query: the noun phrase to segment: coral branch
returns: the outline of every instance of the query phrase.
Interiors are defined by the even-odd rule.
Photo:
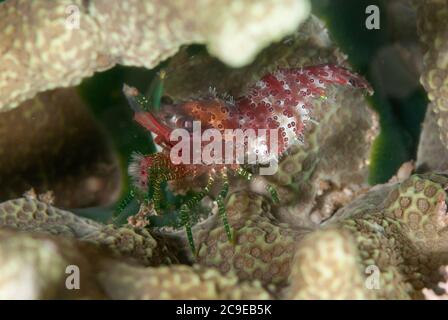
[[[0,229],[0,299],[103,299],[107,298],[114,299],[268,299],[273,297],[256,281],[240,283],[235,275],[222,275],[216,270],[208,268],[181,266],[144,267],[128,261],[111,257],[106,250],[97,248],[93,245],[73,239],[34,233],[26,233],[10,229]],[[80,285],[79,290],[67,290],[65,286],[67,277],[67,266],[77,267],[80,277],[79,281]]]
[[[125,227],[117,228],[111,225],[103,225],[94,221],[77,216],[70,212],[59,209],[37,200],[21,198],[15,200],[7,201],[0,204],[0,228],[16,228],[22,231],[37,231],[40,233],[64,236],[95,244],[100,247],[106,248],[116,255],[120,256],[131,257],[145,265],[150,265],[167,264],[178,261],[169,251],[164,244],[159,243],[147,230],[138,228]]]
[[[0,110],[10,109],[39,92],[54,88],[77,85],[83,78],[90,76],[95,72],[108,69],[118,63],[151,68],[175,53],[182,44],[205,43],[213,54],[231,66],[241,66],[251,61],[260,49],[295,29],[309,14],[309,4],[307,0],[246,0],[242,1],[228,0],[202,0],[193,2],[188,0],[126,1],[113,0],[77,1],[62,0],[48,1],[9,0],[0,4]]]
[[[448,92],[447,88],[448,80],[448,48],[447,41],[448,27],[446,23],[446,17],[448,14],[448,0],[429,0],[419,2],[418,13],[418,24],[420,39],[424,46],[425,53],[423,61],[423,65],[424,69],[421,78],[421,82],[427,91],[429,100],[432,102],[433,108],[436,114],[437,124],[439,128],[441,141],[445,147],[448,147]]]

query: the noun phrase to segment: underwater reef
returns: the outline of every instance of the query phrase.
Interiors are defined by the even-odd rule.
[[[334,27],[333,6],[322,1],[291,0],[103,1],[5,1],[0,3],[0,299],[432,299],[448,299],[448,189],[447,78],[448,63],[446,23],[448,0],[406,1],[378,1],[390,36],[389,45],[375,57],[366,51],[368,46],[341,37],[345,29]],[[310,118],[298,141],[279,157],[278,170],[273,176],[250,173],[252,180],[234,174],[228,177],[226,193],[209,186],[205,177],[195,173],[176,177],[176,167],[164,166],[156,178],[167,177],[150,198],[140,202],[132,199],[133,181],[128,172],[135,151],[149,156],[160,152],[160,138],[139,127],[121,89],[126,82],[152,94],[154,79],[163,78],[162,109],[214,93],[213,100],[232,104],[264,76],[276,74],[276,70],[300,70],[309,66],[337,66],[366,78],[370,86],[339,79],[327,83],[320,98],[310,100]],[[77,266],[81,272],[81,290],[66,290],[67,266]],[[80,29],[67,29],[63,24],[70,3],[80,10]],[[345,5],[365,20],[365,1]],[[386,81],[384,60],[394,65],[392,77],[403,82]],[[182,205],[194,201],[186,224]],[[383,41],[378,30],[375,42]],[[202,194],[199,202],[193,194]]]

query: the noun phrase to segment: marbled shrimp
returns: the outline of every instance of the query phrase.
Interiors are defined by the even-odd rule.
[[[252,141],[244,141],[245,152],[249,156],[254,153],[261,159],[260,166],[273,159],[277,159],[283,155],[291,145],[303,143],[306,138],[306,128],[309,121],[314,121],[312,116],[313,106],[317,99],[326,99],[329,85],[347,86],[372,93],[372,89],[366,80],[345,68],[337,65],[318,65],[299,68],[280,68],[273,72],[267,74],[250,86],[241,96],[236,98],[210,90],[207,94],[185,101],[162,103],[163,80],[166,73],[161,72],[152,86],[149,99],[140,94],[136,88],[124,85],[123,91],[134,111],[134,120],[154,135],[154,142],[161,147],[161,151],[151,155],[134,154],[129,167],[129,172],[135,187],[132,196],[137,193],[146,195],[145,199],[153,202],[156,211],[160,211],[161,185],[167,181],[177,181],[188,178],[194,178],[205,175],[209,178],[205,188],[181,206],[180,211],[181,222],[185,229],[190,247],[195,253],[195,246],[192,235],[190,213],[206,195],[210,195],[211,188],[217,178],[222,181],[221,190],[215,200],[229,240],[235,239],[228,222],[224,202],[229,189],[228,174],[232,173],[249,180],[255,175],[240,163],[224,164],[175,164],[171,161],[170,153],[176,142],[170,141],[170,135],[174,129],[182,128],[191,131],[195,120],[201,123],[201,130],[212,129],[219,130],[224,138],[226,129],[253,130],[257,132],[263,129],[272,129],[277,130],[278,147],[274,155],[269,148],[269,137]],[[266,188],[274,202],[278,201],[276,190],[267,183]],[[127,206],[126,200],[119,208]]]

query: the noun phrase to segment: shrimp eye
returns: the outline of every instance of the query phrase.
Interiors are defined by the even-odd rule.
[[[355,79],[351,78],[350,80],[349,78],[349,82],[352,86],[356,87],[357,83]]]

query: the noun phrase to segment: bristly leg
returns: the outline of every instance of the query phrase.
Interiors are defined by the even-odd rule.
[[[229,188],[229,183],[227,173],[224,169],[221,173],[221,177],[223,181],[223,184],[222,189],[219,194],[216,201],[218,206],[218,212],[223,222],[226,234],[229,241],[232,241],[233,239],[230,225],[229,224],[226,210],[225,206],[224,201],[227,195]]]
[[[266,184],[265,188],[266,190],[270,195],[272,199],[275,204],[279,203],[279,199],[277,191],[274,186],[270,185],[271,184]],[[251,181],[253,178],[254,177],[252,173],[241,167],[239,167],[236,171],[238,175],[242,177],[248,181]]]
[[[191,227],[190,215],[190,211],[187,205],[188,204],[183,204],[180,209],[180,213],[182,224],[185,228],[188,241],[191,250],[193,254],[196,254],[196,252],[194,240]]]
[[[125,197],[119,203],[116,209],[116,212],[118,216],[129,204],[135,197],[135,192],[132,188]]]
[[[182,205],[180,210],[181,220],[182,224],[185,229],[190,248],[195,255],[196,253],[195,244],[191,228],[191,224],[190,213],[193,208],[206,196],[207,196],[210,191],[211,187],[214,182],[214,179],[212,175],[210,175],[207,184],[202,191],[196,194],[184,204]]]
[[[253,175],[252,173],[241,167],[239,167],[236,171],[238,175],[247,180],[248,181],[250,181],[252,179]]]
[[[160,166],[154,166],[149,169],[148,181],[147,183],[148,187],[147,198],[152,200],[154,206],[155,212],[160,212],[161,208],[162,199],[163,193],[163,184],[167,182],[172,180],[176,180],[177,176],[167,168]]]
[[[277,191],[272,185],[268,184],[266,185],[266,189],[269,193],[274,203],[277,204],[280,202],[279,199]]]
[[[148,190],[147,197],[152,200],[154,207],[155,211],[159,213],[161,209],[162,197],[162,193],[163,183],[167,182],[173,178],[172,175],[163,168],[159,167],[152,167],[149,169],[148,182]]]
[[[163,180],[159,172],[158,168],[151,167],[149,171],[148,180],[148,188],[147,197],[152,200],[155,211],[159,213],[160,211],[161,196],[162,192],[161,190],[162,186]]]
[[[135,189],[131,189],[123,199],[119,203],[116,207],[114,212],[113,223],[119,225],[126,222],[127,217],[131,216],[137,213],[140,207],[141,202],[139,198],[141,195]]]

